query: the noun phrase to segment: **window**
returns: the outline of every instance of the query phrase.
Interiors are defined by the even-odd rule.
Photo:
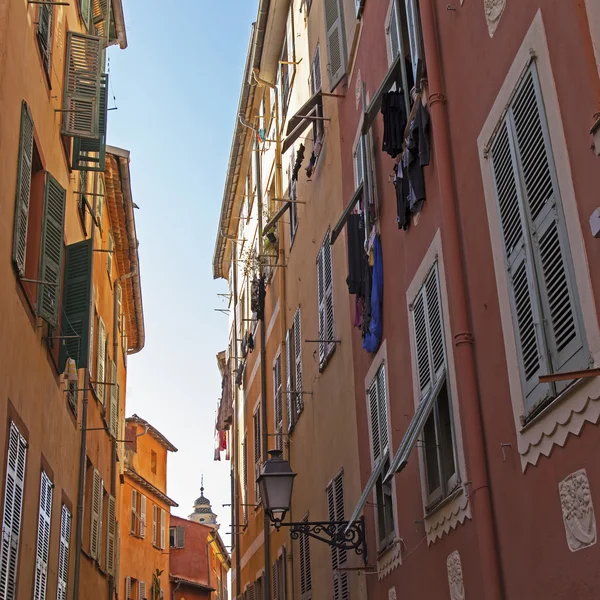
[[[509,290],[526,418],[536,413],[570,383],[539,384],[539,375],[585,369],[589,365],[580,309],[563,209],[558,186],[535,63],[532,63],[511,101],[494,138],[491,149],[491,163],[509,285]]]
[[[444,341],[444,330],[437,264],[435,265],[417,294],[412,306],[417,370],[421,403],[431,404],[431,408],[422,432],[422,441],[426,475],[426,510],[430,509],[457,488],[458,479],[453,420],[449,388],[447,381],[447,368]]]
[[[18,562],[22,509],[25,475],[27,446],[27,442],[20,433],[15,423],[11,421],[7,454],[6,473],[2,527],[3,548],[0,557],[0,592],[7,598],[16,598],[16,578]]]
[[[283,122],[288,105],[291,93],[292,73],[295,68],[294,63],[295,52],[294,49],[294,37],[293,14],[291,9],[288,16],[286,31],[286,35],[284,39],[279,66],[279,78],[280,84],[279,88],[282,113],[280,116]]]
[[[125,579],[125,600],[137,600],[137,581],[133,578],[128,575]]]
[[[138,600],[145,600],[147,599],[146,592],[146,582],[144,581],[139,581],[138,584]]]
[[[109,433],[115,440],[118,438],[119,426],[119,393],[120,389],[118,384],[117,369],[115,361],[110,361],[111,375],[110,379],[111,383],[110,388],[110,403],[109,426]]]
[[[160,509],[160,548],[165,550],[166,546],[166,512],[164,509]]]
[[[114,239],[112,234],[109,230],[108,238],[107,261],[107,271],[109,278],[112,284],[112,271],[113,261],[114,243]]]
[[[75,416],[77,415],[78,395],[78,382],[68,382],[68,388],[67,397],[69,405]]]
[[[318,255],[317,261],[318,271],[318,294],[319,326],[319,362],[320,370],[323,370],[329,358],[335,349],[335,339],[333,294],[332,261],[330,239],[330,231],[328,230]]]
[[[261,414],[260,405],[254,410],[253,421],[253,432],[254,452],[255,474],[255,480],[257,479],[261,471],[262,466],[261,421]],[[255,482],[255,504],[260,504],[260,493],[258,484]]]
[[[365,173],[367,169],[366,165],[365,142],[365,138],[361,135],[358,140],[353,152],[354,169],[355,177],[355,186],[357,189],[359,185],[364,182]]]
[[[276,559],[272,566],[272,580],[273,596],[274,600],[286,600],[287,579],[286,566],[286,550],[283,546],[281,555]],[[309,536],[301,536],[301,538],[307,537]]]
[[[46,473],[43,470],[41,474],[40,493],[40,498],[38,524],[36,558],[35,580],[33,598],[35,600],[45,600],[47,584],[50,541],[51,518],[52,510],[52,491],[53,485]]]
[[[392,540],[395,533],[391,482],[384,483],[384,478],[390,466],[390,449],[388,429],[388,415],[386,385],[385,365],[381,364],[367,391],[367,397],[370,420],[370,433],[373,469],[378,469],[379,473],[375,484],[376,498],[376,512],[378,528],[378,544],[379,550],[385,549]],[[382,470],[377,468],[383,464]]]
[[[89,206],[89,202],[87,197],[88,189],[88,175],[87,171],[80,171],[80,181],[78,199],[78,213],[84,233],[84,235],[87,235],[87,230],[86,225],[87,215],[86,210]]]
[[[90,556],[99,563],[101,559],[102,537],[103,494],[104,496],[103,481],[98,470],[92,467],[92,484],[90,504],[91,515],[90,524],[91,522],[90,535]]]
[[[51,82],[51,63],[53,32],[53,6],[40,4],[38,7],[37,39],[45,71],[49,82]]]
[[[157,453],[153,450],[151,450],[151,470],[153,474],[157,474]]]
[[[153,511],[153,515],[152,536],[152,544],[157,547],[159,546],[158,539],[158,528],[159,526],[158,521],[160,517],[159,513],[160,511],[159,507],[154,504],[152,507]]]
[[[137,490],[132,488],[131,503],[131,515],[130,534],[145,538],[146,516],[146,497]]]
[[[91,16],[92,12],[91,5],[92,0],[79,0],[80,16],[84,24],[86,30],[89,30],[91,25]]]
[[[342,80],[346,73],[346,44],[344,18],[341,0],[325,0],[325,20],[328,58],[328,64],[330,91],[333,92],[337,86]]]
[[[101,317],[99,317],[98,324],[97,349],[96,386],[95,385],[96,394],[101,403],[105,404],[105,375],[106,355],[108,346],[106,334],[106,329],[103,321]]]
[[[169,534],[170,538],[169,540],[171,548],[185,548],[185,527],[181,526],[171,526],[169,529]]]
[[[299,306],[294,316],[293,325],[287,333],[286,338],[286,388],[288,419],[288,432],[291,432],[297,420],[303,409],[302,378],[302,356],[301,333],[301,321],[300,308]]]
[[[107,499],[107,533],[106,556],[106,569],[109,574],[114,576],[115,572],[117,556],[116,554],[118,541],[117,537],[116,514],[116,502],[114,497],[108,494]]]
[[[69,572],[69,553],[70,539],[72,515],[68,508],[62,504],[61,517],[59,554],[58,571],[58,585],[57,600],[67,600],[68,570]]]
[[[248,444],[247,433],[244,437],[242,448],[242,504],[244,525],[246,525],[248,521]]]
[[[96,199],[96,222],[101,234],[102,230],[102,226],[104,205],[104,195],[105,193],[104,180],[101,175],[98,179],[98,187]]]
[[[322,90],[321,64],[320,57],[320,45],[317,44],[311,64],[310,88],[311,90],[311,96]],[[313,125],[312,129],[313,135],[313,140],[315,144],[319,139],[323,140],[324,130],[324,122],[320,119],[324,116],[323,111],[322,104],[318,103],[315,108],[314,116],[318,118],[313,120]]]
[[[399,13],[397,0],[392,0],[386,27],[386,32],[390,54],[390,62],[393,62],[402,51],[408,67],[406,81],[403,76],[403,88],[409,91],[417,83],[418,73],[423,61],[422,38],[419,5],[418,0],[399,0],[400,9]]]
[[[274,430],[277,435],[276,440],[276,448],[280,450],[283,448],[283,442],[282,438],[283,428],[283,410],[282,387],[281,355],[278,355],[273,366],[274,406],[274,413],[275,425]]]
[[[338,548],[331,547],[331,562],[333,574],[333,598],[336,600],[349,600],[349,588],[348,575],[346,571],[337,571],[346,567],[347,555],[347,551]],[[326,491],[328,505],[329,521],[344,521],[344,502],[343,479],[343,473],[339,473],[328,486]]]

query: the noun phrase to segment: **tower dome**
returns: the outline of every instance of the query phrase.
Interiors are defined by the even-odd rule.
[[[212,511],[212,507],[209,499],[204,496],[204,489],[203,482],[202,480],[201,493],[194,503],[194,509],[188,518],[193,521],[211,526],[216,529],[218,529],[217,519],[217,515]]]

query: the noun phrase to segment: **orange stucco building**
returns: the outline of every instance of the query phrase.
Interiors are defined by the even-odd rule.
[[[120,538],[119,599],[130,600],[159,600],[170,597],[169,572],[169,543],[170,509],[178,505],[166,494],[168,452],[178,451],[157,429],[136,415],[126,419],[125,444],[125,457],[121,475]]]

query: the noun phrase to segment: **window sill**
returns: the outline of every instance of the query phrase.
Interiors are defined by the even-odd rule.
[[[401,551],[401,539],[395,536],[385,548],[378,552],[377,559],[377,567],[378,581],[382,580],[402,564]]]
[[[464,522],[467,518],[471,519],[471,511],[469,499],[465,485],[460,485],[444,499],[431,508],[426,510],[424,518],[428,546],[432,544],[439,538],[448,533]]]

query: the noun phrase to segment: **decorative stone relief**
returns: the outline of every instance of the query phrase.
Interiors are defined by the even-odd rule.
[[[488,27],[489,37],[493,37],[505,8],[506,4],[506,0],[484,0],[485,15]]]
[[[596,523],[589,483],[585,469],[580,469],[569,476],[559,483],[559,490],[563,520],[569,549],[574,552],[596,544],[597,539]]]
[[[462,566],[460,556],[458,551],[453,551],[447,558],[447,569],[450,594],[451,600],[465,600],[465,592],[464,588]]]
[[[357,76],[355,87],[355,97],[356,109],[357,111],[360,103],[361,103],[362,99],[362,92],[363,86],[362,82],[361,73],[359,69]]]
[[[395,586],[392,586],[388,591],[388,600],[397,600],[397,595]]]

